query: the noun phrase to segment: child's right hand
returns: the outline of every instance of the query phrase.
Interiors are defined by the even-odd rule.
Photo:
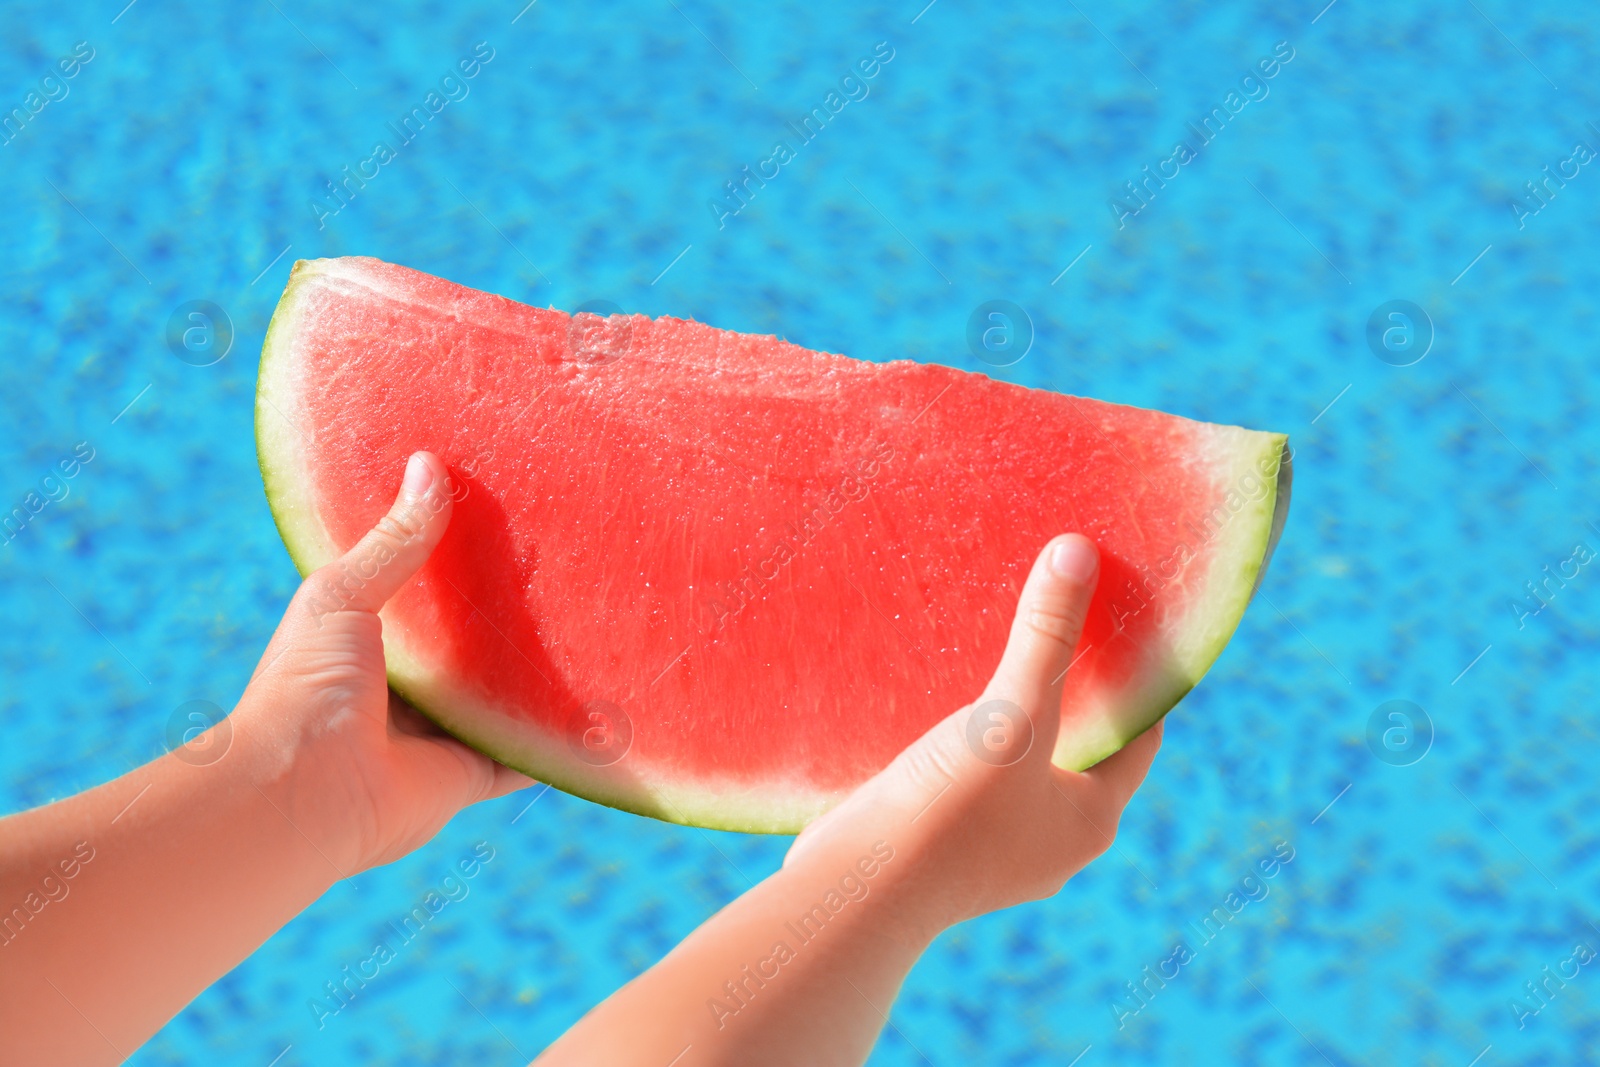
[[[1023,589],[1003,659],[979,701],[944,719],[840,805],[806,830],[791,849],[786,868],[814,851],[856,854],[880,839],[895,850],[896,861],[885,865],[905,906],[903,936],[921,940],[967,918],[1057,893],[1068,879],[1111,846],[1122,811],[1148,771],[1162,738],[1161,722],[1120,751],[1083,773],[1061,770],[1050,762],[1058,733],[1064,676],[1073,657],[1099,573],[1095,546],[1081,535],[1065,535],[1050,542],[1038,559]]]
[[[759,1063],[773,1067],[853,1067],[865,1061],[905,975],[928,944],[948,926],[986,912],[1049,895],[1111,845],[1121,813],[1151,764],[1162,734],[1159,725],[1085,773],[1063,771],[1049,762],[1059,728],[1062,688],[1098,575],[1098,557],[1087,539],[1069,534],[1048,544],[1024,587],[1003,659],[979,701],[947,717],[796,840],[781,870],[723,909],[658,963],[593,1011],[540,1059],[541,1064],[721,1067]]]

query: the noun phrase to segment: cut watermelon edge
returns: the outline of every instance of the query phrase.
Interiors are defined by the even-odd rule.
[[[655,786],[625,772],[626,759],[610,767],[580,767],[541,754],[559,751],[565,740],[527,721],[510,724],[504,713],[431,669],[414,653],[403,623],[384,611],[384,642],[390,687],[417,710],[470,747],[541,782],[607,806],[673,823],[732,831],[774,834],[795,834],[844,796],[807,789],[781,790],[769,782],[749,788],[730,783],[715,787]],[[1207,594],[1192,601],[1186,614],[1194,619],[1160,663],[1151,667],[1136,702],[1150,710],[1146,720],[1117,727],[1109,715],[1084,714],[1059,738],[1052,761],[1066,769],[1083,770],[1117,751],[1164,716],[1199,682],[1230,640],[1265,573],[1286,518],[1292,469],[1286,435],[1201,423],[1214,433],[1208,462],[1219,485],[1243,485],[1251,475],[1268,480],[1260,498],[1248,499],[1223,522],[1203,585]],[[394,296],[336,260],[297,261],[265,336],[257,385],[256,426],[258,458],[270,511],[290,557],[302,578],[341,556],[321,521],[307,489],[312,483],[293,419],[300,403],[292,349],[307,285],[321,275]]]
[[[1263,579],[1287,518],[1292,482],[1292,454],[1286,435],[1205,423],[1214,434],[1209,458],[1214,480],[1225,491],[1258,483],[1263,495],[1253,500],[1248,493],[1240,493],[1241,507],[1222,520],[1207,575],[1202,583],[1206,595],[1190,601],[1186,615],[1196,623],[1180,629],[1176,642],[1161,661],[1147,665],[1147,683],[1141,691],[1122,693],[1124,707],[1136,704],[1148,710],[1140,720],[1098,713],[1096,709],[1075,710],[1071,730],[1063,729],[1051,757],[1055,765],[1080,772],[1114,754],[1165,716],[1206,674],[1231,639]]]

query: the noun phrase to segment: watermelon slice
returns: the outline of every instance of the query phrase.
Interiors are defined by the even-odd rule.
[[[466,743],[545,782],[606,804],[670,821],[742,831],[794,833],[876,771],[938,719],[977,697],[1000,658],[1022,580],[1050,536],[1080,530],[1100,545],[1103,575],[1066,689],[1056,763],[1084,769],[1152,725],[1197,683],[1228,641],[1262,575],[1287,513],[1289,472],[1285,437],[1020,387],[938,365],[863,362],[679,319],[565,313],[528,306],[369,258],[297,262],[266,337],[258,381],[257,446],[268,499],[287,549],[303,575],[339,557],[392,505],[408,455],[430,449],[451,467],[457,501],[449,529],[431,560],[381,612],[392,688]]]

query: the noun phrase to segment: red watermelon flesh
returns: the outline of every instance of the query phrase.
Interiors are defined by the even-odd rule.
[[[381,612],[392,687],[448,730],[497,759],[577,795],[671,821],[746,831],[795,832],[883,766],[938,719],[977,697],[999,659],[1021,584],[1043,543],[1063,531],[1086,533],[1102,550],[1102,578],[1066,689],[1056,763],[1082,769],[1116,750],[1163,715],[1197,682],[1230,637],[1263,571],[1288,508],[1285,437],[1025,388],[933,364],[864,362],[674,318],[577,315],[532,307],[369,258],[298,262],[266,336],[257,393],[258,449],[267,495],[288,550],[303,574],[338,558],[392,505],[408,455],[427,448],[452,468],[458,500],[448,531],[431,560]]]

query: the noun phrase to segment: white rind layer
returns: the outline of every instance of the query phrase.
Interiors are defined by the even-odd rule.
[[[1209,473],[1220,497],[1210,522],[1195,527],[1187,544],[1196,551],[1210,548],[1212,555],[1202,575],[1191,565],[1171,577],[1170,585],[1196,580],[1200,595],[1187,600],[1182,618],[1161,620],[1159,628],[1168,641],[1165,649],[1153,648],[1144,683],[1138,690],[1117,690],[1118,706],[1077,709],[1060,736],[1051,758],[1058,766],[1081,771],[1114,753],[1160,719],[1199,682],[1231,638],[1266,568],[1287,512],[1291,468],[1285,435],[1203,423],[1210,445],[1195,454],[1193,462]],[[1128,705],[1148,709],[1143,719],[1117,721]]]
[[[1134,704],[1148,709],[1148,721],[1118,725],[1110,707],[1077,709],[1052,758],[1060,767],[1083,769],[1112,754],[1160,718],[1198,682],[1232,636],[1268,560],[1287,504],[1288,467],[1283,435],[1198,423],[1211,435],[1211,445],[1192,459],[1209,473],[1225,501],[1230,488],[1242,495],[1238,509],[1228,508],[1213,537],[1196,536],[1194,548],[1215,547],[1203,576],[1186,567],[1172,581],[1199,581],[1203,594],[1189,604],[1182,618],[1161,622],[1170,641],[1138,691],[1119,690],[1118,708]],[[749,788],[732,782],[664,785],[626,773],[627,759],[607,769],[560,757],[565,740],[484,702],[467,686],[455,685],[418,652],[429,643],[386,609],[382,614],[390,687],[461,741],[538,780],[607,805],[671,822],[744,832],[795,833],[842,798],[795,785],[786,789],[771,781]],[[298,261],[267,332],[259,371],[256,412],[258,456],[269,504],[287,550],[303,577],[336,559],[340,552],[317,513],[309,457],[314,450],[303,415],[297,342],[307,297],[319,288],[348,288],[411,303],[415,298],[365,269],[362,259]]]

